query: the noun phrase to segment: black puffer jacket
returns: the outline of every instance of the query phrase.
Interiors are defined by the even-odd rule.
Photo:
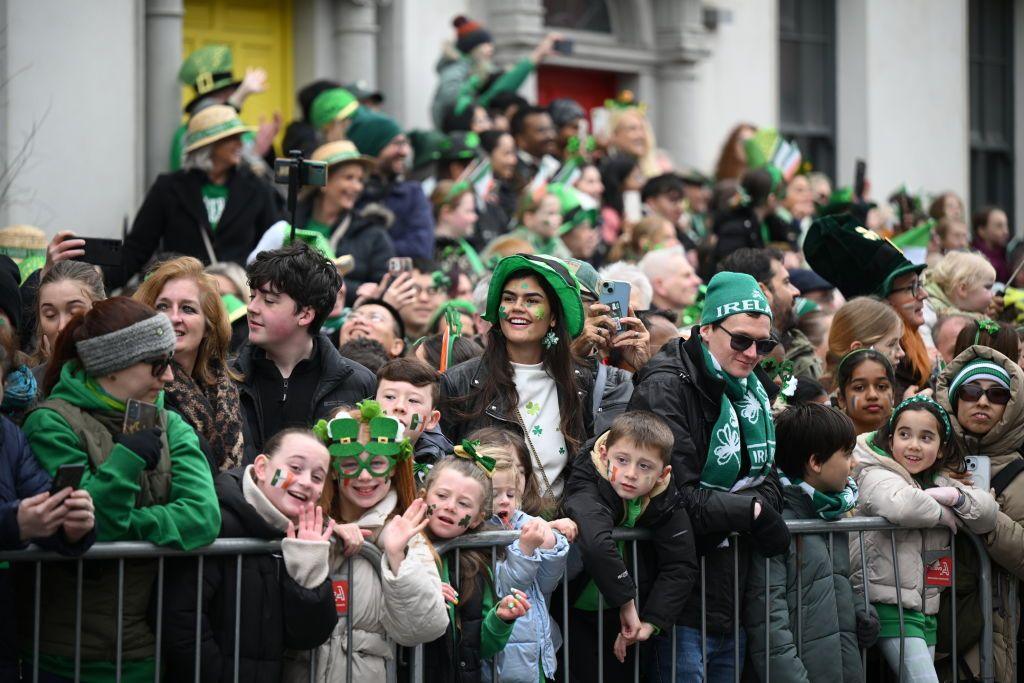
[[[689,517],[671,480],[656,486],[643,502],[644,508],[633,527],[651,529],[654,536],[652,543],[637,544],[639,577],[633,577],[611,536],[611,530],[622,522],[625,515],[625,506],[600,467],[596,448],[608,437],[606,433],[587,443],[575,461],[566,489],[565,513],[578,524],[579,532],[576,542],[581,553],[586,573],[570,584],[570,593],[577,596],[591,578],[604,598],[607,608],[617,608],[639,595],[640,618],[664,631],[671,628],[689,598],[699,571]],[[647,600],[648,596],[656,596],[656,600]]]
[[[502,427],[523,433],[515,413],[516,406],[509,397],[496,397],[479,418],[463,419],[460,414],[472,410],[481,390],[486,369],[480,356],[451,368],[442,375],[441,394],[442,432],[456,445],[471,432],[479,428],[494,426]],[[593,435],[592,395],[594,379],[590,371],[578,365],[575,370],[577,396],[581,404],[583,431],[572,435],[580,445]],[[566,387],[558,386],[559,398],[561,403]]]
[[[233,680],[234,667],[236,594],[241,596],[238,681],[275,682],[280,681],[282,658],[285,650],[308,650],[318,646],[329,638],[338,620],[331,582],[328,578],[314,588],[304,588],[288,575],[282,554],[247,555],[242,562],[241,587],[236,581],[236,561],[234,557],[207,557],[204,562],[200,649],[201,681]],[[193,680],[197,591],[197,562],[190,560],[168,572],[168,594],[165,600],[165,641],[167,650],[168,680]],[[240,468],[222,473],[214,482],[223,518],[219,538],[248,538],[280,540],[284,534],[267,522],[245,498],[242,489],[245,469]]]
[[[314,353],[319,354],[319,366],[321,373],[308,412],[310,426],[320,419],[325,419],[341,406],[352,406],[361,400],[375,396],[377,383],[374,374],[361,365],[341,356],[328,338],[322,335],[315,340]],[[240,349],[232,367],[243,376],[238,385],[243,415],[243,428],[246,439],[245,450],[245,462],[250,464],[261,451],[264,443],[272,434],[264,434],[260,403],[254,375],[253,355],[258,349],[248,340]]]
[[[425,644],[424,649],[424,658],[425,670],[423,678],[425,683],[478,683],[481,679],[482,664],[481,657],[481,639],[483,619],[483,593],[494,589],[484,581],[483,576],[479,574],[475,578],[475,589],[469,599],[461,600],[454,610],[457,625],[450,625],[442,637]]]
[[[232,261],[244,266],[247,257],[267,228],[280,218],[273,192],[268,183],[241,165],[231,175],[227,183],[228,199],[215,231],[211,229],[202,194],[202,186],[209,182],[208,176],[200,170],[184,170],[158,176],[146,195],[124,244],[124,271],[119,278],[113,271],[107,281],[110,286],[119,286],[140,270],[157,250],[195,257],[207,265],[210,260],[201,234],[205,232],[209,238],[218,261]]]
[[[773,470],[759,486],[735,493],[728,493],[700,487],[700,478],[707,455],[712,429],[718,417],[725,384],[705,371],[698,327],[694,326],[689,340],[677,339],[667,343],[651,361],[634,375],[634,392],[627,410],[650,410],[666,420],[675,437],[672,458],[672,478],[679,490],[682,503],[690,515],[698,549],[706,558],[707,629],[712,633],[731,634],[733,625],[734,564],[733,547],[718,547],[730,532],[749,532],[753,521],[753,502],[755,498],[781,514],[783,501],[777,475]],[[701,592],[699,582],[694,588],[689,607],[680,617],[679,623],[700,629]],[[739,544],[739,594],[743,595],[749,554],[744,542]],[[779,390],[758,368],[758,376],[771,399]],[[740,476],[749,469],[750,463],[744,446]]]
[[[358,287],[367,282],[378,283],[386,272],[389,259],[395,255],[395,249],[388,231],[394,220],[394,214],[380,203],[372,203],[361,208],[353,216],[343,235],[334,243],[334,235],[347,214],[341,215],[332,227],[332,241],[336,255],[340,256],[348,254],[353,256],[355,263],[353,270],[345,276],[346,292],[346,303],[351,306],[355,301]],[[305,226],[311,217],[313,206],[312,199],[299,204],[297,208],[296,221],[299,226]]]
[[[772,244],[784,244],[796,250],[799,232],[794,231],[792,226],[774,214],[768,215],[764,221],[765,231],[762,231],[762,222],[750,206],[741,206],[725,214],[715,221],[714,232],[717,237],[714,254],[716,261],[721,261],[738,248],[763,248]],[[765,242],[765,235],[768,239],[768,243]]]

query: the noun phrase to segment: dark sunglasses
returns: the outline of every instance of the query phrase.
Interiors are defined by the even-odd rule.
[[[151,366],[152,377],[159,377],[163,375],[166,370],[170,365],[172,361],[172,356],[168,356],[148,361],[147,361]]]
[[[987,388],[982,388],[978,383],[969,383],[962,386],[958,392],[958,398],[970,402],[978,402],[982,396],[986,396],[989,402],[996,405],[1007,405],[1011,398],[1011,393],[1009,389],[998,386],[991,386]]]
[[[730,345],[733,350],[739,352],[747,351],[753,343],[756,347],[756,353],[761,356],[770,354],[779,343],[772,339],[755,339],[749,336],[741,334],[734,334],[719,324],[717,327],[730,336]]]

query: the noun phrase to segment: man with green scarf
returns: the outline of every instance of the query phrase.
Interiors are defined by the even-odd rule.
[[[672,456],[673,477],[692,522],[698,548],[705,557],[705,586],[695,586],[684,613],[678,616],[676,634],[677,680],[699,680],[706,665],[707,681],[733,680],[735,649],[743,662],[745,635],[734,638],[734,591],[744,594],[750,545],[765,557],[780,554],[788,548],[790,536],[781,516],[782,498],[778,477],[774,470],[775,435],[770,406],[777,389],[758,367],[760,360],[775,348],[771,335],[772,309],[755,279],[747,274],[721,271],[710,280],[700,324],[691,329],[688,339],[671,340],[634,378],[635,389],[628,410],[650,410],[668,421],[675,438]],[[673,644],[669,633],[657,641],[663,680],[671,676]],[[706,639],[701,647],[701,610],[706,614]],[[740,533],[738,548],[732,547],[731,533]]]

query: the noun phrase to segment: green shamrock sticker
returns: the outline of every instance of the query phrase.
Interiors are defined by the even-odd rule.
[[[532,416],[538,415],[541,409],[541,405],[533,401],[529,401],[526,406],[527,413]]]
[[[564,447],[560,447],[559,450],[559,455],[565,455],[566,451]]]
[[[539,436],[542,435],[543,431],[542,427],[539,425],[535,425],[532,430],[532,432],[535,436]]]

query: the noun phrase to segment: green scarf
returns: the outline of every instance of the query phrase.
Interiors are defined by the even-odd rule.
[[[795,485],[800,487],[811,499],[818,516],[822,519],[828,521],[833,521],[842,517],[857,505],[858,498],[858,488],[854,479],[849,477],[846,485],[842,492],[836,493],[821,492],[799,478],[792,478],[780,477],[780,481],[785,485]]]
[[[701,475],[701,487],[724,491],[741,490],[755,486],[763,480],[773,464],[775,447],[775,431],[767,394],[757,377],[752,375],[744,379],[737,379],[724,372],[703,343],[701,345],[706,370],[713,376],[723,381],[725,385],[718,418],[713,428],[707,456]],[[745,444],[750,462],[750,470],[742,480],[738,480],[741,466],[741,451]]]

